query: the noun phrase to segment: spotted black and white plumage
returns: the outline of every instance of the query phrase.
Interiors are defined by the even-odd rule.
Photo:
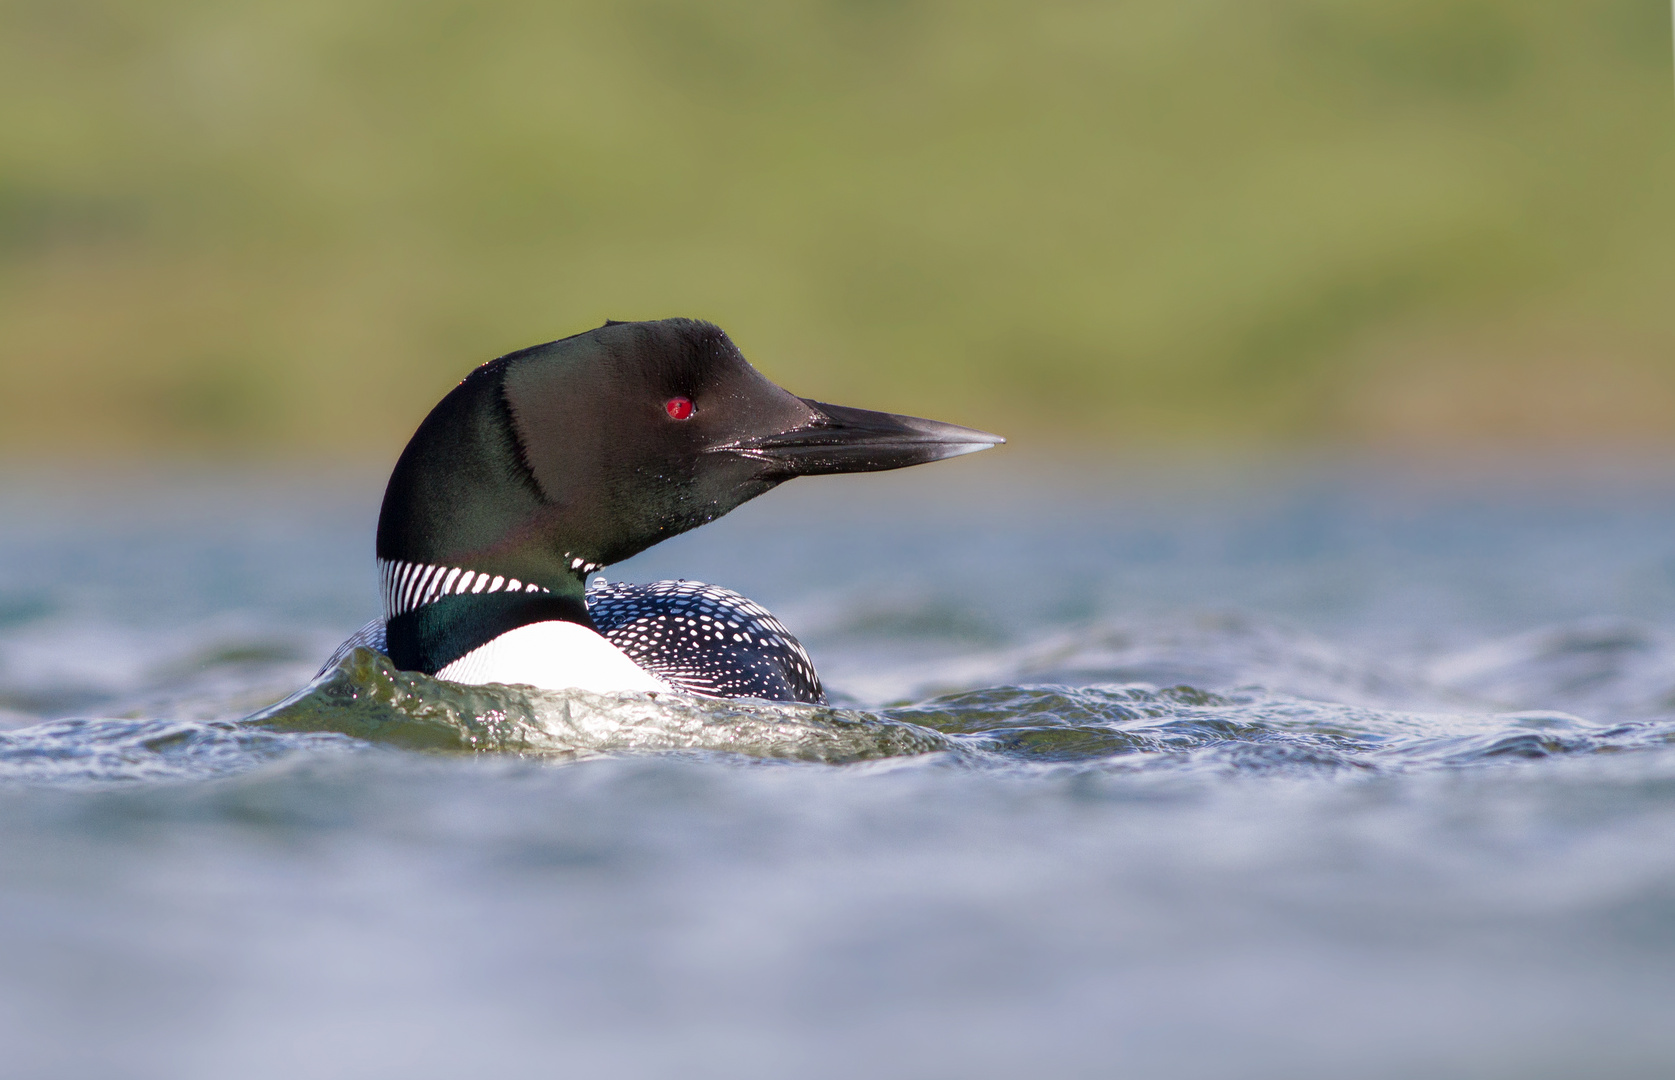
[[[768,610],[736,592],[699,582],[678,580],[648,584],[598,584],[586,591],[588,613],[601,634],[636,663],[681,690],[712,697],[750,697],[823,704],[826,698],[810,657],[794,636]]]

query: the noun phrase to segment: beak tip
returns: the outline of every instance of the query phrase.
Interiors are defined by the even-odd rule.
[[[942,456],[946,458],[961,456],[991,449],[1006,442],[1004,438],[981,433],[982,438],[972,438],[966,441],[945,444],[948,452]]]

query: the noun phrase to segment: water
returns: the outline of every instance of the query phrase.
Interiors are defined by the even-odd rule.
[[[1665,1076],[1675,1045],[1675,483],[1665,474],[1416,476],[1372,468],[1080,474],[994,456],[896,475],[798,483],[618,568],[612,578],[698,577],[739,589],[773,608],[807,643],[835,696],[832,709],[468,690],[397,672],[365,653],[293,696],[377,603],[369,550],[377,477],[7,477],[0,498],[0,1026],[8,1075],[31,1077],[809,1076],[1474,1077]]]

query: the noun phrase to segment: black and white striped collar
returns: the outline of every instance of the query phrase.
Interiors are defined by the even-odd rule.
[[[547,587],[500,575],[493,575],[459,567],[380,559],[379,564],[383,595],[385,620],[390,620],[451,595],[495,593],[548,593]],[[583,574],[597,571],[601,566],[567,554],[572,569]]]

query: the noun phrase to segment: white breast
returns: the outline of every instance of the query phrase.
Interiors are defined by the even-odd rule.
[[[670,685],[643,669],[598,633],[576,623],[565,621],[547,621],[523,625],[454,660],[436,673],[438,678],[466,684],[517,684],[557,690],[578,689],[601,693],[625,690],[670,692]]]

